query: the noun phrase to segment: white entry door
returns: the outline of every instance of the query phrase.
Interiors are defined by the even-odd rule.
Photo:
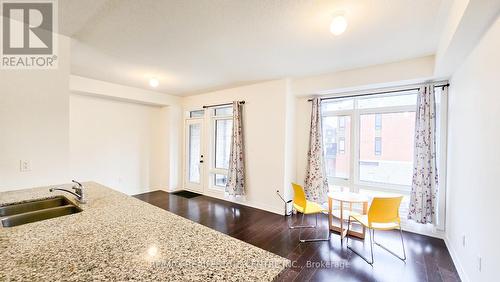
[[[204,168],[204,163],[203,146],[204,142],[203,137],[203,119],[191,119],[186,121],[186,131],[185,146],[186,150],[185,154],[186,158],[185,177],[185,186],[187,189],[202,193],[203,192]]]

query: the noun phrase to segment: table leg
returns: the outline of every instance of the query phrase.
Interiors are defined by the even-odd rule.
[[[344,221],[343,214],[343,203],[342,201],[338,202],[340,203],[340,233],[341,241],[344,237],[344,233],[343,222]]]
[[[332,223],[333,217],[332,210],[333,210],[332,203],[332,199],[330,198],[328,198],[329,213],[328,214],[329,225],[329,229],[332,229]]]

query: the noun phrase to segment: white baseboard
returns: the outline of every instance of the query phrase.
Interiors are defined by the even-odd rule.
[[[263,204],[256,203],[245,200],[243,200],[229,199],[223,196],[213,193],[207,193],[204,195],[215,198],[234,203],[239,204],[250,207],[262,210],[281,215],[285,215],[283,209],[280,210],[275,207],[270,206]]]
[[[463,282],[470,282],[470,280],[463,268],[461,264],[457,254],[448,237],[449,236],[445,236],[444,238],[445,244],[451,256],[453,262],[456,268],[460,278]]]
[[[173,189],[166,187],[153,187],[148,190],[142,193],[148,192],[159,191],[164,191],[170,193],[175,192],[180,190],[184,190],[182,189]]]
[[[274,208],[276,207],[271,207],[266,205],[256,204],[251,202],[235,201],[230,201],[232,202],[250,207],[262,210],[284,216],[284,211],[282,208],[281,210]],[[227,198],[222,200],[226,200],[227,202]]]
[[[174,188],[168,188],[164,187],[166,188],[160,188],[156,190],[159,190],[164,191],[170,193],[182,190],[184,189],[176,188],[178,189]]]
[[[429,230],[425,228],[415,228],[415,227],[408,224],[402,224],[402,229],[409,232],[418,234],[432,237],[442,239],[444,240],[445,236],[445,232],[443,231],[437,230],[435,229]]]
[[[262,210],[281,215],[284,215],[284,210],[271,206],[270,206],[263,204],[255,203],[245,200],[230,199],[225,197],[223,193],[208,191],[204,193],[186,188],[177,190],[185,190],[190,191],[204,195],[210,197],[230,202]]]

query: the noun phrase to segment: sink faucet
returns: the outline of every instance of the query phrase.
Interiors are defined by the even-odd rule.
[[[56,191],[57,190],[67,192],[75,196],[78,202],[84,204],[86,203],[86,199],[84,191],[84,187],[80,182],[73,180],[71,181],[76,184],[71,188],[75,190],[75,192],[70,191],[70,190],[59,188],[50,188],[49,191],[52,192]]]

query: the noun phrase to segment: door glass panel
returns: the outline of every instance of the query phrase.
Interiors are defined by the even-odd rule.
[[[361,181],[364,181],[411,186],[413,167],[413,151],[415,116],[415,112],[399,112],[392,113],[364,114],[360,115],[360,144],[359,177]]]
[[[201,144],[201,124],[197,123],[198,124],[189,124],[189,147],[188,155],[189,153],[188,161],[189,159],[188,172],[188,176],[189,182],[200,183],[200,166]]]
[[[325,157],[326,173],[329,178],[342,178],[347,179],[349,178],[350,148],[350,143],[351,139],[350,137],[351,121],[350,116],[325,116],[322,124],[323,132],[323,144]]]

